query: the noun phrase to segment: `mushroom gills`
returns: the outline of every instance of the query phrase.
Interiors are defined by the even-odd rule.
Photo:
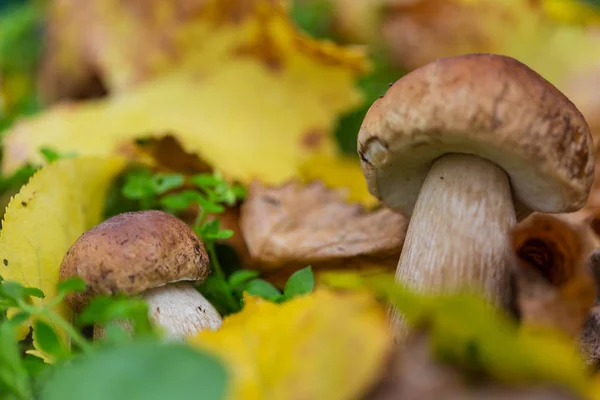
[[[505,171],[492,162],[476,156],[463,154],[448,154],[436,160],[431,167],[418,198],[411,218],[396,274],[396,279],[411,288],[424,293],[439,293],[461,290],[478,291],[493,303],[506,307],[510,300],[509,281],[509,251],[508,234],[517,223],[509,179]],[[392,312],[392,321],[400,338],[406,334],[404,323],[398,313]]]

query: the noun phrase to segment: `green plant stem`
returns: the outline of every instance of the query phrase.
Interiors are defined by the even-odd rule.
[[[211,240],[207,241],[206,240],[205,246],[209,255],[209,257],[211,260],[214,271],[216,276],[224,280],[225,280],[225,275],[219,263],[214,244],[215,243]]]
[[[93,348],[81,334],[73,328],[73,326],[68,323],[62,318],[51,310],[46,309],[43,315],[62,329],[70,336],[73,341],[83,352],[87,354],[91,354],[94,350]]]
[[[225,276],[218,260],[216,252],[214,245],[214,241],[203,238],[203,240],[216,276],[225,280]],[[205,223],[207,216],[205,210],[200,207],[199,211],[194,222],[194,229],[199,230],[201,226]]]
[[[48,307],[39,307],[31,306],[19,300],[19,308],[23,311],[27,312],[32,316],[41,316],[62,329],[66,332],[74,343],[85,353],[89,354],[93,352],[93,348],[80,333],[76,331],[73,327],[60,316],[53,311]]]
[[[221,279],[225,282],[227,282],[225,275],[219,262],[214,244],[214,240],[211,240],[203,238],[207,252],[208,252],[212,267],[216,276]],[[199,230],[202,225],[204,224],[207,217],[207,213],[201,207],[194,221],[194,230]],[[236,299],[229,286],[228,286],[227,297],[227,301],[231,309],[238,308],[238,303]]]

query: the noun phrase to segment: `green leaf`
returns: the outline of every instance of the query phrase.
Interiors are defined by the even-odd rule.
[[[41,51],[41,42],[39,39],[39,29],[43,20],[43,8],[34,2],[30,2],[16,7],[12,7],[5,11],[0,17],[0,69],[14,71],[31,69],[35,67]]]
[[[200,237],[201,239],[209,241],[229,238],[233,236],[233,231],[229,230],[221,230],[220,226],[220,222],[217,218],[207,222],[200,228],[195,228],[196,232]]]
[[[11,317],[10,320],[12,323],[20,325],[25,323],[30,317],[30,313],[22,311],[21,311]]]
[[[314,38],[335,40],[332,34],[332,28],[334,17],[333,3],[327,0],[313,0],[308,2],[300,1],[295,1],[291,3],[291,16],[297,25],[307,32]]]
[[[197,200],[200,206],[204,212],[208,214],[213,213],[220,213],[224,211],[225,209],[222,205],[218,204],[217,205],[218,199],[212,200],[210,200],[204,197],[205,196],[200,196]]]
[[[122,193],[126,198],[138,200],[154,196],[154,187],[150,171],[146,169],[132,169],[126,174],[125,183],[122,189]]]
[[[245,188],[241,186],[233,186],[231,189],[231,190],[234,195],[238,200],[242,200],[246,198],[247,192]]]
[[[127,320],[133,324],[135,334],[148,334],[152,332],[151,324],[148,318],[148,306],[143,300],[135,298],[131,298],[123,296],[96,296],[78,317],[78,324],[97,324],[104,325],[114,321]]]
[[[222,181],[218,177],[212,174],[198,174],[191,177],[191,182],[195,185],[200,188],[211,188],[216,186]]]
[[[197,399],[210,400],[219,400],[224,399],[229,378],[226,368],[214,357],[180,343],[159,343],[147,341],[140,341],[106,348],[90,356],[76,360],[72,364],[60,366],[42,391],[40,400],[161,400],[175,398],[179,400]]]
[[[286,299],[290,299],[296,296],[308,294],[313,290],[314,286],[314,275],[311,266],[306,267],[293,273],[288,280],[284,288],[284,295]]]
[[[254,279],[247,284],[246,288],[246,292],[250,294],[255,296],[259,296],[265,299],[272,301],[277,301],[281,296],[281,292],[274,286],[270,283],[264,280],[260,279]]]
[[[19,398],[26,399],[32,398],[30,383],[27,370],[24,365],[20,355],[20,351],[17,339],[17,330],[19,325],[9,321],[4,321],[0,326],[0,381],[8,390]]]
[[[237,270],[230,275],[228,279],[229,284],[232,288],[236,288],[240,286],[244,285],[249,281],[260,276],[259,272],[255,270]]]
[[[39,298],[43,298],[46,296],[45,295],[41,289],[37,288],[30,287],[26,287],[25,289],[24,287],[24,295],[27,296]]]
[[[116,323],[108,323],[104,328],[104,334],[102,340],[103,343],[108,344],[118,344],[130,341],[131,337],[129,332],[122,326]]]
[[[177,211],[184,210],[191,206],[193,204],[199,201],[202,196],[199,192],[192,190],[185,190],[180,192],[166,195],[160,198],[160,202],[161,206],[170,209]]]
[[[11,301],[14,305],[18,303],[18,301],[24,301],[26,298],[26,292],[25,287],[18,283],[13,281],[2,281],[0,284],[0,297]]]
[[[241,310],[241,304],[234,297],[230,287],[224,279],[218,276],[210,275],[202,284],[197,287],[200,293],[216,308],[220,315],[224,316]]]
[[[69,153],[63,154],[56,151],[48,147],[41,147],[40,151],[42,155],[48,163],[50,163],[60,159],[67,158],[71,158],[76,156],[76,154],[74,153]]]
[[[45,364],[44,360],[36,356],[29,354],[25,354],[23,358],[23,364],[29,375],[34,377],[39,375],[46,369],[51,365],[46,363]]]
[[[23,186],[39,168],[39,167],[27,164],[15,171],[11,176],[7,177],[0,177],[0,192],[5,192],[10,189],[16,190]]]
[[[85,291],[87,285],[86,285],[85,281],[78,277],[72,277],[61,281],[57,285],[57,292],[61,295],[65,295],[66,293],[73,292],[79,293]]]
[[[179,174],[155,174],[152,179],[154,191],[155,194],[161,194],[174,189],[181,187],[184,183],[184,179],[183,175]]]
[[[41,350],[47,354],[56,357],[57,359],[66,358],[67,354],[68,354],[55,330],[50,325],[43,321],[39,320],[35,320],[33,324],[33,335]]]

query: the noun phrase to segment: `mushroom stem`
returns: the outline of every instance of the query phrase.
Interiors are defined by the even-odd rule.
[[[187,336],[193,335],[202,330],[211,329],[218,329],[222,323],[221,316],[211,303],[189,282],[182,281],[147,290],[141,294],[149,306],[149,315],[152,322],[163,328],[168,339],[181,339]]]
[[[508,175],[494,163],[476,156],[460,154],[450,154],[440,158],[434,162],[422,187],[412,215],[396,273],[396,279],[411,288],[424,293],[440,293],[464,289],[481,291],[491,302],[504,306],[508,304],[510,298],[509,249],[508,235],[516,223],[516,218]],[[408,330],[401,317],[394,311],[391,317],[397,340],[402,341]]]

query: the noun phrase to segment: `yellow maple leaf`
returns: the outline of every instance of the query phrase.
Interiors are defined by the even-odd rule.
[[[202,332],[189,340],[192,344],[212,352],[221,357],[231,370],[232,380],[228,398],[244,400],[293,399],[331,400],[359,398],[375,381],[382,372],[391,348],[391,338],[383,309],[372,296],[362,292],[338,293],[325,289],[316,289],[312,294],[295,298],[279,305],[256,297],[246,295],[244,309],[239,313],[225,318],[223,325],[218,331]]]
[[[227,177],[246,182],[256,177],[268,183],[277,184],[297,174],[297,167],[308,155],[320,152],[330,154],[336,149],[331,135],[338,115],[355,107],[361,101],[361,94],[354,86],[355,78],[369,67],[361,51],[338,47],[329,42],[317,42],[299,33],[291,23],[281,2],[252,0],[234,24],[219,23],[231,4],[240,5],[242,0],[224,2],[215,2],[196,19],[180,38],[188,43],[182,47],[189,49],[180,65],[152,80],[111,98],[70,105],[63,104],[33,118],[23,121],[6,134],[3,171],[11,171],[28,160],[43,162],[36,153],[39,146],[47,145],[64,152],[75,152],[81,155],[104,155],[113,153],[119,146],[141,136],[161,136],[169,132],[180,140],[185,151],[199,155]]]
[[[124,159],[113,157],[111,158],[71,158],[58,160],[40,169],[21,189],[12,199],[6,209],[0,235],[0,275],[6,280],[16,281],[25,286],[40,288],[46,296],[44,299],[33,299],[37,303],[51,301],[56,295],[56,285],[59,280],[59,268],[66,251],[81,234],[101,221],[106,193],[113,179],[125,166]],[[62,303],[56,306],[55,311],[67,320],[71,320],[72,314],[69,308]],[[62,330],[56,325],[56,330],[64,337]]]

